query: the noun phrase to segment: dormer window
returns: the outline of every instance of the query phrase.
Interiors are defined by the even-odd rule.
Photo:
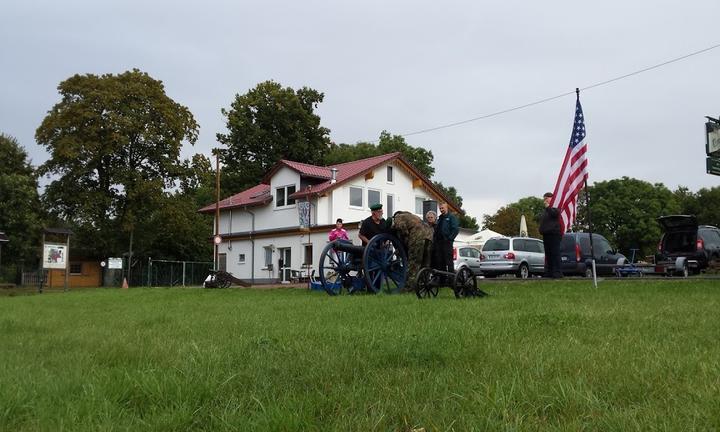
[[[296,185],[288,185],[276,188],[276,200],[275,198],[277,208],[282,207],[295,206],[295,199],[289,196],[296,192]]]

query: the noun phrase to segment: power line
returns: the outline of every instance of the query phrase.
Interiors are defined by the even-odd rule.
[[[544,103],[570,95],[575,95],[575,90],[553,96],[522,105],[469,119],[429,128],[402,134],[400,136],[405,137],[422,134],[434,131],[453,127],[485,119],[497,116],[526,108]],[[595,88],[602,86],[636,75],[665,66],[720,47],[720,43],[714,45],[661,63],[660,63],[626,74],[594,84],[579,89],[582,91]],[[372,142],[376,142],[379,140],[373,140]]]

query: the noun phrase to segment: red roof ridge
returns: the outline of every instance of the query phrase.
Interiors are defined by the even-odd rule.
[[[367,161],[371,159],[391,158],[401,154],[401,152],[393,152],[385,154],[376,156],[374,156],[362,159],[355,160],[333,165],[329,165],[328,168],[338,167],[344,165],[350,164],[354,164],[360,162]]]

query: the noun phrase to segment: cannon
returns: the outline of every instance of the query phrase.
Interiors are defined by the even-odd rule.
[[[387,232],[373,237],[366,246],[357,246],[348,241],[338,240],[328,243],[321,253],[319,264],[319,279],[325,291],[331,295],[337,295],[344,292],[351,294],[362,291],[372,294],[381,293],[400,293],[407,283],[407,270],[408,266],[406,250],[403,245],[397,237]]]

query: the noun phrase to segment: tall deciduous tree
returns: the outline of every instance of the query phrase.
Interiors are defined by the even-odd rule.
[[[40,172],[55,177],[46,190],[44,200],[52,211],[80,228],[81,234],[86,234],[85,242],[92,240],[96,253],[118,253],[117,231],[133,232],[139,218],[162,199],[164,188],[171,186],[179,175],[179,155],[183,141],[195,143],[199,127],[189,110],[166,95],[163,83],[136,69],[117,75],[76,75],[60,83],[58,90],[62,98],[49,112],[36,132],[36,140],[50,151],[50,159],[40,167]]]
[[[593,231],[603,235],[624,253],[629,254],[631,249],[640,249],[640,257],[654,253],[661,234],[661,229],[657,221],[659,216],[679,213],[681,208],[674,194],[661,183],[652,184],[648,182],[628,177],[599,182],[588,188]],[[588,216],[583,192],[580,198],[577,227],[584,231],[588,229]]]
[[[483,219],[483,227],[508,236],[518,236],[520,229],[521,216],[525,215],[528,231],[528,236],[539,238],[540,235],[538,230],[539,224],[539,219],[543,209],[543,200],[536,197],[525,197],[516,202],[500,208],[494,215],[485,215]]]
[[[15,266],[21,260],[28,260],[37,255],[39,235],[42,229],[39,199],[37,188],[37,178],[28,158],[26,151],[22,148],[15,138],[0,133],[0,231],[4,231],[9,238],[9,242],[2,246],[2,266],[7,269]],[[12,270],[7,270],[6,279],[12,278]],[[0,279],[3,273],[0,268]]]
[[[320,126],[320,118],[314,111],[324,98],[324,94],[306,86],[296,91],[289,87],[284,87],[273,81],[267,81],[259,84],[245,94],[236,96],[229,109],[222,109],[222,113],[226,118],[227,134],[217,134],[218,141],[227,147],[222,153],[222,161],[225,167],[223,175],[223,188],[231,192],[236,192],[254,184],[275,164],[281,159],[286,159],[313,164],[321,164],[330,146],[329,129]]]

